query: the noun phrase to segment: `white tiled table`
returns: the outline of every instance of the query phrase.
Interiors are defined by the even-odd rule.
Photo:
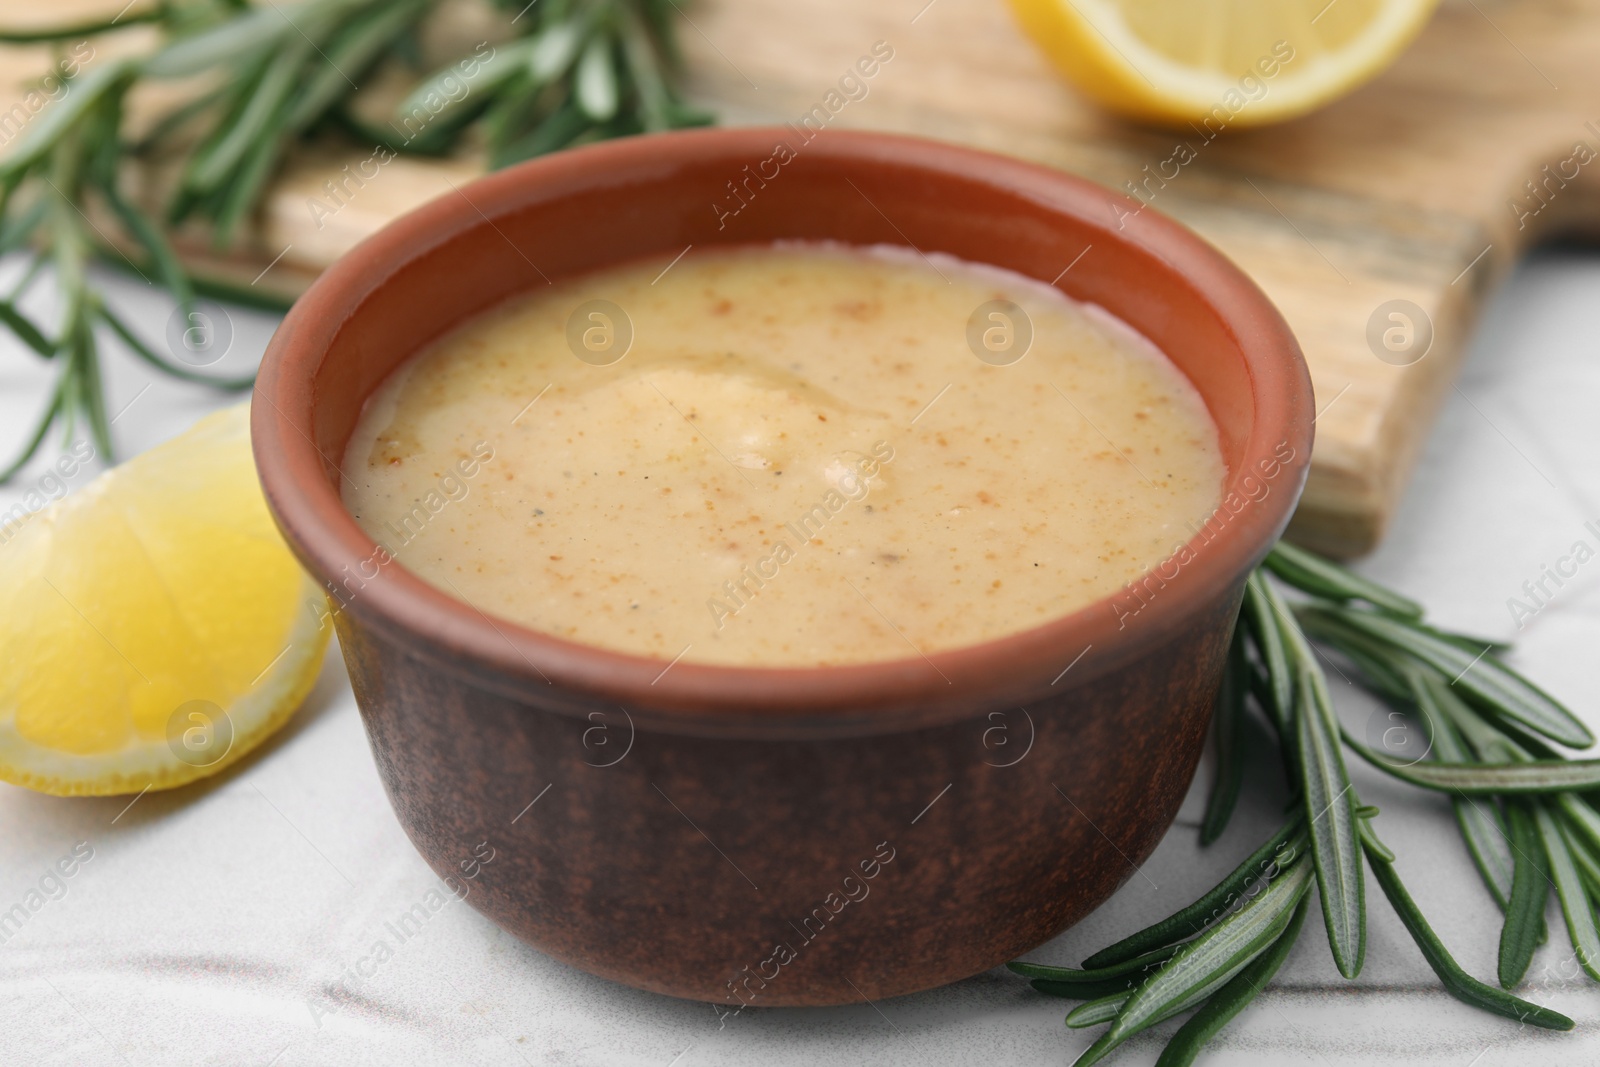
[[[721,1028],[712,1008],[632,991],[582,974],[523,946],[463,904],[450,904],[358,987],[359,999],[317,1019],[322,990],[368,951],[390,920],[438,884],[403,836],[386,803],[336,651],[306,708],[265,750],[216,780],[127,806],[127,799],[58,800],[0,784],[0,911],[19,900],[79,841],[94,854],[0,951],[0,1064],[147,1065],[443,1064],[692,1065],[1067,1063],[1093,1036],[1061,1027],[1065,1007],[1000,970],[935,992],[855,1008],[750,1011]],[[1515,631],[1505,602],[1599,518],[1600,257],[1560,253],[1527,263],[1498,299],[1478,335],[1468,369],[1444,410],[1393,531],[1362,569],[1423,600],[1445,624],[1497,636]],[[1315,916],[1271,991],[1233,1023],[1203,1062],[1237,1064],[1408,1062],[1427,1065],[1590,1064],[1600,1061],[1600,986],[1558,976],[1566,936],[1552,911],[1550,943],[1535,960],[1528,994],[1578,1019],[1576,1033],[1556,1036],[1472,1011],[1445,996],[1373,885],[1367,968],[1356,983],[1338,980]],[[1355,766],[1363,799],[1384,809],[1380,825],[1410,886],[1445,941],[1474,974],[1492,977],[1499,919],[1465,857],[1445,802],[1392,783]],[[1145,867],[1108,905],[1034,957],[1073,965],[1089,951],[1188,902],[1267,834],[1284,798],[1251,787],[1226,838],[1201,852],[1194,831],[1208,774],[1204,768],[1179,823]],[[1516,662],[1600,729],[1600,563],[1591,564],[1520,635]],[[178,432],[218,398],[150,375],[118,351],[109,358],[109,404],[121,448],[131,454]],[[44,369],[7,340],[0,356],[0,442],[7,452],[33,417]],[[109,279],[114,301],[158,337],[171,305],[136,281]],[[243,368],[260,356],[273,317],[234,311],[237,336],[227,364]],[[1151,1064],[1159,1046],[1153,1037],[1132,1042],[1113,1063]],[[1358,728],[1373,709],[1346,689],[1341,708]],[[37,471],[0,490],[2,508],[35,482]],[[17,265],[0,265],[0,285]]]

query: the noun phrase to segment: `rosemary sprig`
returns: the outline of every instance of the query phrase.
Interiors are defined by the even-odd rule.
[[[228,78],[198,115],[205,130],[187,151],[178,187],[168,207],[167,222],[174,226],[195,215],[211,224],[215,246],[228,248],[241,224],[253,213],[267,185],[291,146],[359,90],[359,83],[429,11],[431,0],[306,0],[292,9],[256,8],[180,39],[144,61],[140,74],[153,79],[187,78],[221,70]],[[183,127],[182,122],[169,131],[168,143]]]
[[[58,370],[42,413],[19,454],[0,471],[3,482],[26,466],[55,426],[69,438],[85,424],[102,458],[114,458],[100,375],[100,339],[108,333],[127,344],[136,357],[177,378],[229,390],[249,387],[250,378],[222,379],[176,362],[143,341],[94,289],[87,267],[98,257],[121,263],[173,293],[184,316],[192,316],[197,292],[216,290],[189,275],[172,245],[172,235],[186,223],[202,223],[217,250],[236,247],[288,155],[308,137],[358,137],[363,146],[426,154],[468,147],[478,131],[494,168],[586,140],[709,122],[711,117],[686,106],[675,87],[679,72],[673,0],[542,0],[538,5],[492,0],[506,12],[508,40],[483,45],[421,81],[389,126],[373,131],[356,119],[353,104],[374,70],[416,56],[416,36],[442,0],[302,0],[295,4],[253,6],[238,0],[167,0],[117,19],[20,33],[0,29],[0,42],[75,44],[140,23],[160,28],[160,42],[142,54],[60,63],[58,73],[67,88],[35,118],[0,163],[0,253],[32,246],[38,264],[52,264],[65,311],[53,330],[41,327],[16,307],[36,271],[0,303],[0,325]],[[200,85],[194,95],[133,137],[128,116],[130,94],[145,83],[175,80]],[[124,170],[136,158],[173,163],[176,183],[162,210],[152,211],[123,192]],[[128,252],[120,252],[96,219],[113,219]]]
[[[422,81],[400,105],[391,124],[414,150],[438,151],[454,145],[461,132],[476,121],[484,128],[491,167],[496,168],[590,140],[710,123],[713,117],[686,104],[674,86],[682,64],[672,31],[675,7],[671,0],[545,0],[530,6],[516,0],[498,0],[504,9],[519,13],[514,25],[520,36],[498,48],[466,78],[461,63],[449,64]]]
[[[1178,1013],[1195,1011],[1168,1043],[1159,1061],[1165,1067],[1190,1063],[1201,1048],[1266,986],[1291,951],[1316,884],[1335,964],[1347,978],[1360,972],[1365,945],[1364,867],[1371,869],[1378,885],[1448,993],[1477,1008],[1544,1028],[1570,1030],[1571,1019],[1506,992],[1522,982],[1536,947],[1547,938],[1543,913],[1553,885],[1580,968],[1600,982],[1600,760],[1569,759],[1551,745],[1587,746],[1593,735],[1570,711],[1501,661],[1504,645],[1433,627],[1417,603],[1301,549],[1279,544],[1248,582],[1217,708],[1218,774],[1202,825],[1203,844],[1221,835],[1236,804],[1242,728],[1257,707],[1275,732],[1296,800],[1284,825],[1243,863],[1191,906],[1086,958],[1083,970],[1012,963],[1043,994],[1088,1001],[1068,1016],[1068,1026],[1110,1025],[1076,1062],[1092,1064],[1134,1034]],[[1343,762],[1344,747],[1401,781],[1450,795],[1464,841],[1492,899],[1503,912],[1497,988],[1466,974],[1436,936],[1400,879],[1395,857],[1373,829],[1378,812],[1359,803]],[[1424,728],[1429,745],[1425,758],[1403,762],[1360,742],[1338,724],[1315,642],[1348,662],[1357,681]],[[1293,601],[1268,579],[1269,573],[1296,593]]]

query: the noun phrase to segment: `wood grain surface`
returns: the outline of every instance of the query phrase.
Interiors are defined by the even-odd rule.
[[[829,122],[839,127],[901,131],[963,143],[1059,167],[1129,193],[1129,211],[1146,203],[1189,224],[1235,259],[1278,304],[1300,339],[1312,369],[1320,412],[1312,473],[1291,533],[1303,543],[1343,556],[1360,555],[1380,539],[1443,397],[1452,388],[1474,317],[1489,291],[1530,244],[1558,233],[1592,236],[1600,221],[1600,0],[1446,0],[1419,39],[1386,74],[1347,98],[1309,117],[1259,130],[1171,131],[1140,128],[1105,115],[1066,87],[1019,31],[1003,0],[697,0],[683,6],[691,95],[732,125],[796,120],[817,105],[856,59],[886,41],[895,56]],[[399,158],[339,206],[325,196],[325,183],[372,152],[313,147],[294,162],[278,182],[248,248],[220,260],[194,245],[195,267],[279,293],[294,294],[343,251],[400,213],[471,178],[482,166],[472,155],[446,161]],[[9,26],[58,22],[108,6],[100,0],[3,0],[0,21]],[[0,143],[6,99],[23,100],[42,59],[36,50],[0,51]],[[1387,317],[1390,301],[1410,301],[1415,336],[1433,335],[1425,354],[1390,352],[1368,338],[1405,323]],[[455,41],[479,41],[493,26],[464,0],[449,5],[439,33]]]

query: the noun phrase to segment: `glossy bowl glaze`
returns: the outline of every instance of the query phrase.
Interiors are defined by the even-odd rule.
[[[1312,390],[1296,341],[1266,297],[1222,255],[1180,225],[1083,180],[1034,165],[943,144],[884,135],[829,132],[808,141],[787,128],[707,130],[621,140],[537,160],[473,182],[392,223],[329,269],[286,316],[263,361],[252,413],[255,454],[270,506],[298,558],[323,582],[380,773],[399,820],[424,858],[495,922],[571,965],[645,990],[733,1005],[829,1005],[939,986],[986,970],[1045,942],[1088,913],[1134,873],[1168,828],[1196,768],[1244,579],[1284,527],[1304,482],[1312,438]],[[1160,345],[1194,382],[1217,421],[1230,474],[1225,503],[1192,541],[1119,596],[1028,631],[973,647],[882,663],[811,669],[746,669],[649,660],[568,642],[489,617],[423,582],[377,547],[341,505],[338,464],[365,399],[396,365],[470,316],[535,285],[638,257],[786,238],[908,245],[1013,269],[1109,309]]]

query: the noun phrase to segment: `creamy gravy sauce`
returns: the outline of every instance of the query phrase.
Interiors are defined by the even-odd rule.
[[[1118,319],[1027,278],[937,254],[800,243],[714,251],[632,264],[531,292],[475,319],[396,370],[368,403],[344,458],[345,501],[357,520],[403,567],[483,612],[574,641],[667,660],[762,666],[818,665],[896,659],[977,643],[1033,627],[1110,595],[1186,541],[1219,503],[1225,474],[1215,427],[1196,390],[1168,359]],[[997,299],[1026,311],[978,313]]]

